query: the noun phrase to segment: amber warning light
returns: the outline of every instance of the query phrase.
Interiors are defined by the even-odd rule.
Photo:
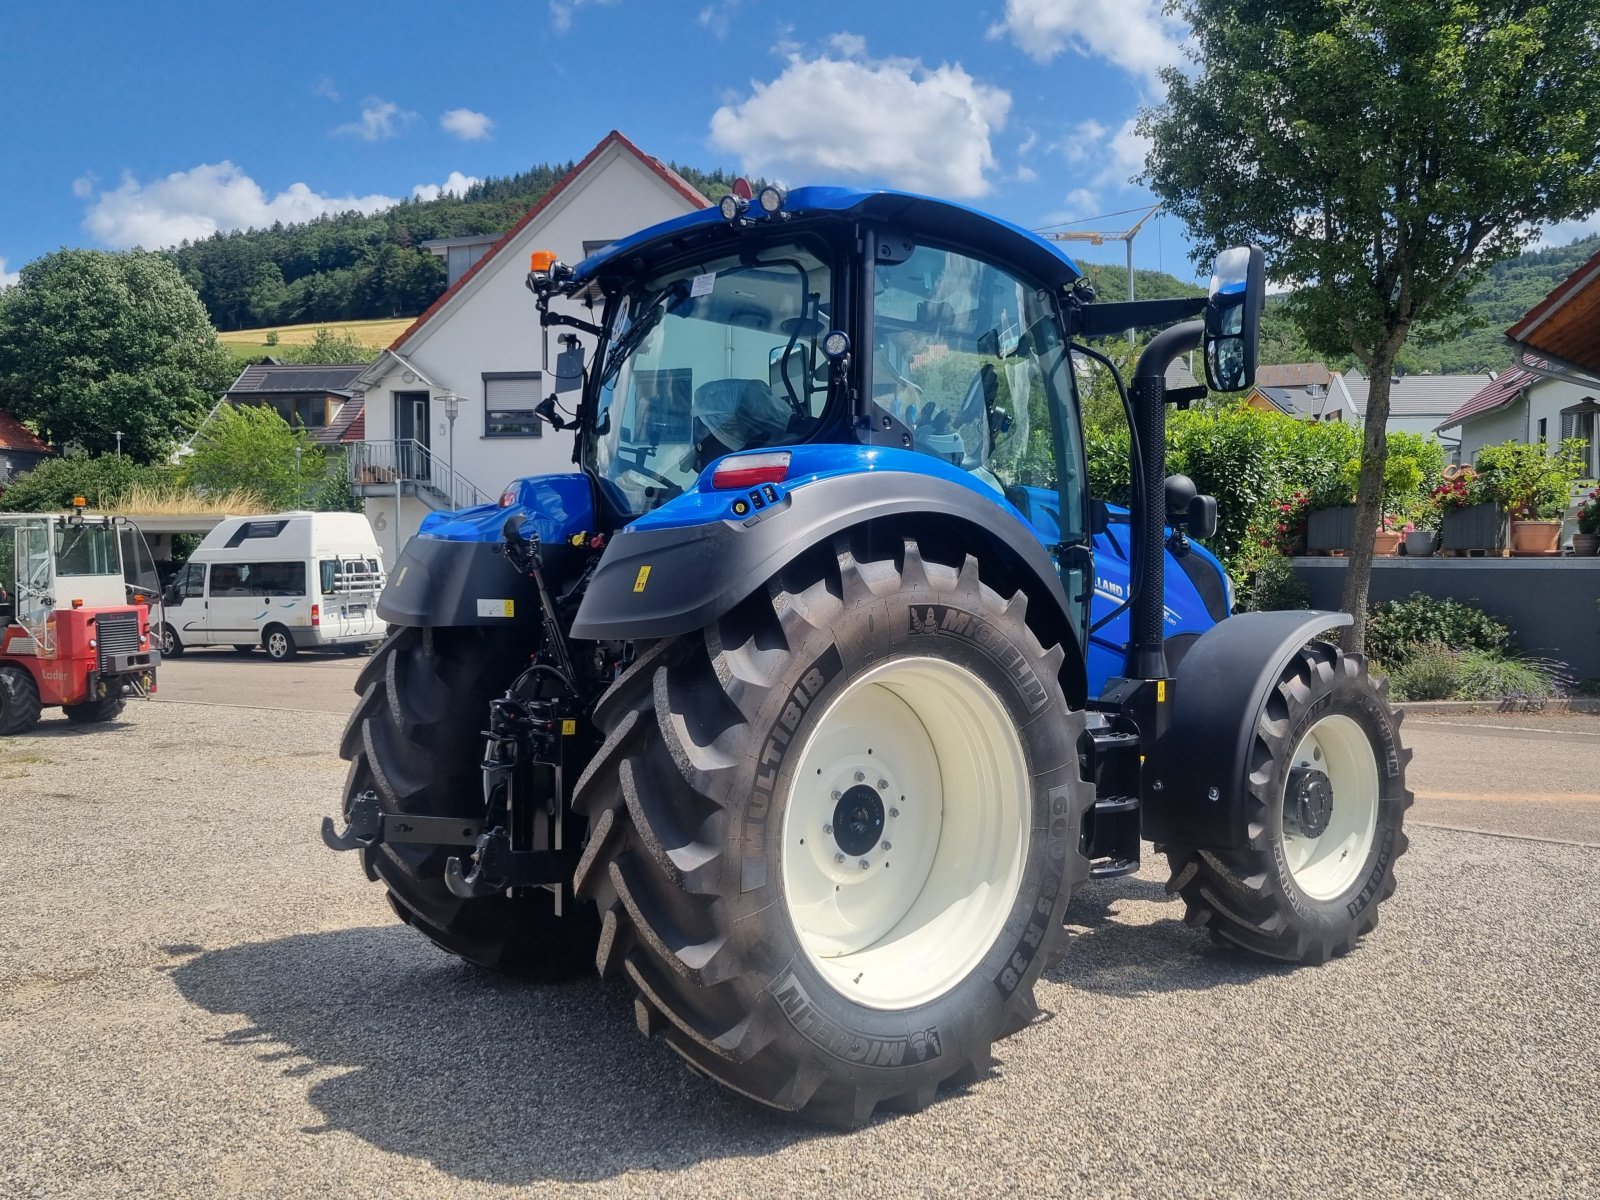
[[[534,250],[530,256],[530,270],[536,273],[548,273],[557,260],[557,256],[554,252],[546,250]]]

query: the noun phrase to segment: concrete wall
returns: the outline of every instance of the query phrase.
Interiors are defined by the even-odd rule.
[[[413,496],[402,495],[397,509],[395,496],[391,495],[366,496],[364,503],[364,511],[381,551],[386,571],[392,569],[404,545],[418,530],[422,520],[433,510]]]
[[[464,286],[463,290],[401,348],[401,353],[435,384],[430,429],[432,449],[443,459],[448,455],[449,430],[439,395],[450,390],[463,397],[454,431],[454,466],[489,497],[497,497],[507,482],[522,475],[571,471],[572,435],[545,428],[539,437],[484,437],[484,373],[540,371],[542,366],[542,337],[534,298],[525,288],[529,251],[547,248],[572,265],[584,258],[584,242],[606,242],[694,210],[694,206],[622,147],[612,146]],[[405,383],[399,365],[366,391],[365,438],[376,441],[394,438],[394,392],[424,390],[425,383]],[[567,302],[553,306],[584,316],[582,306]],[[551,330],[551,367],[559,348]],[[541,380],[541,392],[553,391],[553,379]],[[386,552],[390,542],[380,533]]]
[[[1600,558],[1501,559],[1443,558],[1410,559],[1397,557],[1374,559],[1370,598],[1373,604],[1410,595],[1415,592],[1472,603],[1511,627],[1518,650],[1523,654],[1548,657],[1567,663],[1577,678],[1600,678]],[[1295,558],[1295,572],[1310,585],[1312,608],[1338,609],[1347,561],[1341,558]]]

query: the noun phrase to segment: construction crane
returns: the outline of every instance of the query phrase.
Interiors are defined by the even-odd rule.
[[[1138,218],[1129,229],[1120,232],[1063,230],[1053,231],[1039,231],[1039,236],[1053,241],[1082,241],[1098,246],[1110,241],[1124,241],[1126,248],[1128,301],[1135,300],[1133,248],[1134,239],[1144,224],[1161,209],[1161,205],[1157,204],[1146,210],[1124,210],[1128,212],[1140,212]],[[1133,341],[1133,329],[1127,331],[1128,341]]]

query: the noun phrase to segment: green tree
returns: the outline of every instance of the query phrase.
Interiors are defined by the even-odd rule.
[[[0,294],[0,407],[34,423],[46,439],[61,447],[74,444],[97,454],[115,450],[121,433],[121,453],[144,463],[163,457],[175,439],[194,427],[236,373],[195,293],[169,261],[155,254],[63,249],[25,265],[18,285]]]
[[[221,494],[236,490],[254,493],[274,510],[310,507],[323,491],[328,475],[328,465],[322,450],[303,430],[292,429],[271,407],[224,404],[195,438],[193,451],[180,466],[181,481],[201,492]]]
[[[132,458],[112,454],[92,456],[79,451],[61,457],[48,459],[0,490],[0,511],[42,512],[68,509],[76,496],[83,496],[91,509],[114,508],[124,500],[134,485],[159,486],[167,474],[166,469],[137,463]]]
[[[1145,179],[1191,230],[1199,257],[1229,243],[1250,240],[1264,246],[1272,276],[1298,283],[1287,306],[1313,349],[1330,357],[1352,352],[1372,381],[1366,417],[1358,521],[1375,531],[1382,497],[1391,370],[1413,330],[1444,336],[1463,326],[1467,293],[1492,262],[1512,256],[1544,224],[1573,218],[1600,207],[1600,8],[1591,0],[1272,0],[1242,7],[1233,0],[1178,0],[1177,9],[1193,30],[1194,71],[1166,70],[1167,102],[1142,114],[1140,128],[1152,141]],[[1342,604],[1356,618],[1343,639],[1349,649],[1363,646],[1373,546],[1359,538],[1348,566]]]

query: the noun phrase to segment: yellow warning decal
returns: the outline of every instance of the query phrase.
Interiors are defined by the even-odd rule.
[[[652,568],[648,564],[640,567],[633,587],[633,593],[640,593],[644,591]]]
[[[1165,680],[1157,680],[1157,697],[1158,703],[1165,703],[1167,688]]]
[[[562,736],[574,736],[577,731],[577,723],[575,719],[569,718],[562,720]]]

